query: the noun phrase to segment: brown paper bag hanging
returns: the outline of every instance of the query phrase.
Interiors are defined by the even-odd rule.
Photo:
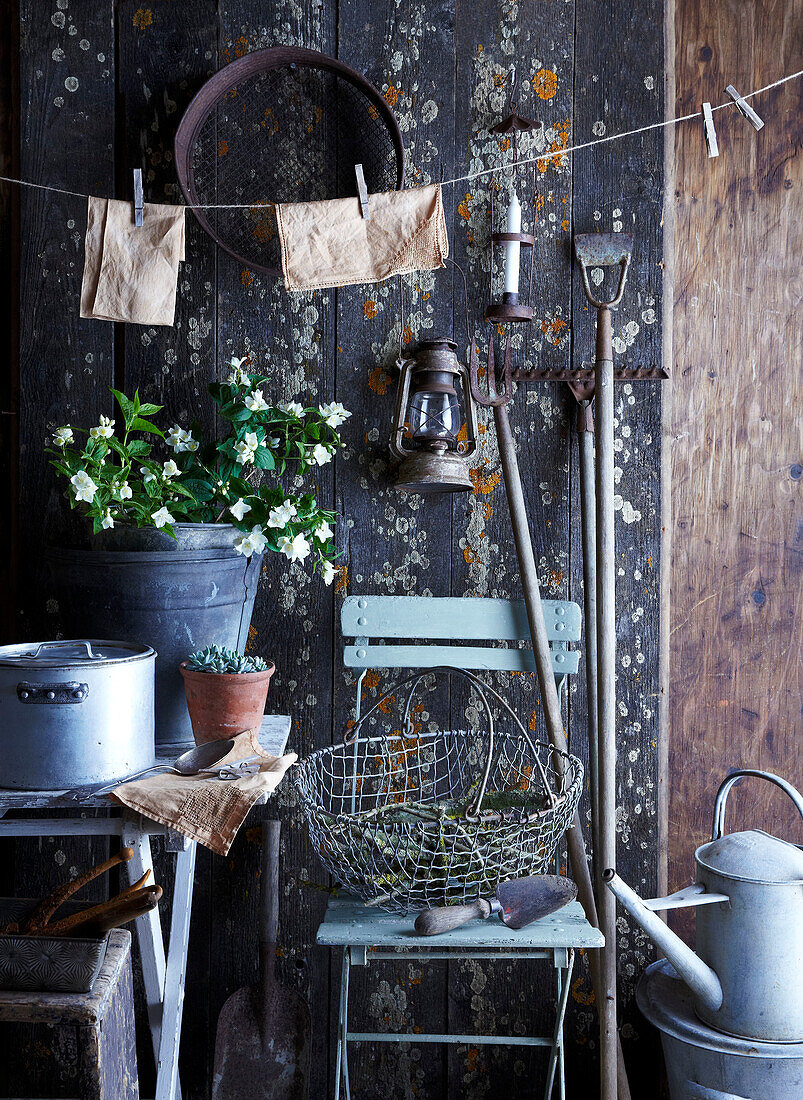
[[[448,240],[440,185],[370,195],[370,218],[363,218],[358,197],[310,203],[278,204],[276,210],[281,248],[282,264],[286,288],[293,291],[312,290],[381,281],[398,274],[442,268],[448,255]]]
[[[130,202],[89,196],[88,202],[84,273],[81,296],[80,314],[82,318],[129,322],[152,325],[173,325],[179,262],[185,259],[185,222],[183,206],[145,203],[143,213],[143,226],[135,226]]]

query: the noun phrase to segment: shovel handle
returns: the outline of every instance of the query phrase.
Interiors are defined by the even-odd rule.
[[[470,904],[441,907],[435,907],[421,912],[415,920],[415,929],[418,934],[424,936],[438,935],[458,928],[474,919],[488,919],[493,909],[491,902],[480,898]]]

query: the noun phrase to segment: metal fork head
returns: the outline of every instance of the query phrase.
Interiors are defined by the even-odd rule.
[[[512,398],[511,338],[508,334],[501,377],[504,389],[502,393],[497,387],[497,374],[494,351],[493,334],[489,336],[488,363],[486,372],[487,392],[482,389],[480,384],[478,355],[476,342],[472,339],[469,363],[470,388],[473,399],[477,404],[487,407],[498,407],[508,404]]]
[[[594,233],[574,235],[574,251],[580,267],[584,290],[589,302],[596,308],[612,308],[619,304],[623,293],[633,247],[633,234],[609,234]],[[620,266],[619,282],[613,298],[607,301],[599,300],[595,297],[590,284],[588,274],[590,267]]]

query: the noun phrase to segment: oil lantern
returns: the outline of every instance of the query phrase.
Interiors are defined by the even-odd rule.
[[[476,451],[477,429],[476,408],[471,398],[468,371],[455,355],[456,343],[447,337],[421,341],[411,358],[402,361],[390,447],[392,454],[401,461],[396,484],[398,491],[428,493],[471,491],[473,487],[466,459]],[[467,439],[457,440],[465,418]]]

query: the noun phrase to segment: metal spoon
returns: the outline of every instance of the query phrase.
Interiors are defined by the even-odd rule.
[[[184,776],[194,776],[211,769],[231,751],[234,745],[234,739],[209,741],[183,753],[171,764],[157,764],[111,783],[77,788],[67,792],[67,797],[75,801],[82,801],[110,791],[121,784],[144,776],[161,772],[171,772]]]

